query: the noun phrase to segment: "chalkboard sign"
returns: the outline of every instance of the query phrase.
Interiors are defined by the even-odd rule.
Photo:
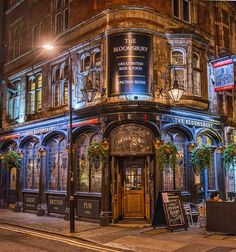
[[[185,230],[188,226],[188,224],[187,219],[185,214],[182,202],[181,193],[177,191],[165,191],[160,193],[158,199],[153,220],[153,226],[156,227],[154,226],[166,225],[167,228],[171,230],[181,228],[185,228]]]

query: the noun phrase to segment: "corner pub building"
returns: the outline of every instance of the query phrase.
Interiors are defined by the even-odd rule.
[[[225,173],[223,167],[221,146],[233,143],[235,139],[235,81],[229,83],[228,78],[223,76],[225,65],[234,68],[236,47],[236,7],[234,2],[216,2],[196,0],[161,0],[157,1],[129,0],[92,0],[88,1],[64,0],[10,0],[1,2],[1,44],[0,51],[1,59],[0,82],[1,93],[0,172],[0,200],[8,207],[14,206],[16,211],[34,211],[37,215],[52,214],[65,214],[68,206],[69,171],[70,150],[68,146],[70,133],[69,110],[72,109],[73,177],[76,217],[83,220],[99,222],[102,226],[129,218],[145,219],[148,224],[152,219],[158,194],[162,190],[180,190],[184,201],[199,202],[204,198],[208,198],[211,191],[219,190],[223,197],[227,198],[229,192],[234,193],[236,183],[235,170]],[[195,144],[205,144],[211,147],[210,167],[202,173],[197,182],[191,161],[191,147]],[[158,157],[158,146],[162,141],[173,142],[177,148],[178,157],[174,171],[168,167],[161,169]],[[108,151],[105,162],[94,165],[88,158],[88,148],[94,140],[101,141]],[[8,165],[3,157],[10,149],[20,153],[21,162],[19,167]],[[179,102],[173,102],[167,91],[173,88],[174,82],[184,92]],[[49,51],[42,49],[42,45],[49,42],[55,47]],[[72,108],[68,105],[70,86],[72,90]]]

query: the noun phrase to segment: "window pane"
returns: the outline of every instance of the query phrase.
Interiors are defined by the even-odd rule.
[[[63,92],[64,98],[63,100],[65,100],[63,102],[65,103],[63,104],[68,104],[68,81],[65,81],[64,84],[64,88]]]
[[[215,187],[215,174],[214,159],[214,153],[212,153],[210,163],[210,167],[208,169],[208,190],[213,190],[217,189]]]
[[[30,143],[29,143],[25,146],[25,150],[24,157],[25,157],[24,168],[25,173],[24,174],[25,176],[24,183],[25,181],[24,186],[25,184],[24,188],[27,189],[32,189],[33,187],[33,145]]]
[[[64,29],[67,29],[68,27],[69,11],[67,8],[64,12]]]
[[[38,89],[36,93],[37,95],[37,105],[35,106],[37,106],[36,110],[38,111],[36,112],[41,112],[42,110],[42,90],[40,89]]]
[[[62,18],[61,14],[57,14],[59,15],[56,15],[56,34],[63,32],[62,31]]]
[[[89,145],[90,135],[88,134],[81,136],[78,141],[77,158],[77,188],[79,191],[88,192],[89,190],[89,164],[87,156],[87,150]]]
[[[175,51],[172,51],[171,63],[175,65],[184,65],[184,57],[183,52],[182,52],[178,50],[173,50]]]
[[[200,68],[200,64],[199,55],[195,53],[193,53],[193,67],[196,68]]]
[[[175,17],[179,17],[179,0],[173,0],[173,13]]]
[[[193,95],[195,96],[199,96],[200,98],[201,94],[201,76],[199,71],[193,70]]]
[[[189,8],[189,1],[185,0],[183,0],[183,18],[184,20],[189,22],[190,20],[190,18],[189,13],[190,15]]]
[[[67,144],[65,138],[64,140],[60,142],[59,159],[59,169],[58,173],[59,181],[59,190],[66,191],[67,185],[67,166],[68,162],[67,155],[66,146]]]

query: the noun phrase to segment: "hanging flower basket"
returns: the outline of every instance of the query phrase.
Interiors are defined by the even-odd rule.
[[[227,167],[231,165],[234,165],[234,159],[236,155],[236,146],[235,144],[231,144],[227,146],[223,152],[223,158],[224,166]]]
[[[98,168],[100,163],[104,163],[106,158],[107,152],[107,148],[103,144],[96,141],[94,141],[89,145],[88,152],[88,158],[90,162],[92,162],[95,168]]]
[[[9,151],[5,154],[4,155],[4,160],[9,166],[13,167],[16,166],[14,167],[19,167],[20,165],[21,159],[19,153],[15,151],[11,150]]]
[[[173,170],[175,170],[177,159],[177,149],[175,145],[171,142],[167,142],[167,143],[159,145],[157,149],[157,162],[159,163],[160,169],[162,169],[167,166],[171,168]]]
[[[204,144],[200,145],[199,145],[194,148],[193,148],[192,152],[192,156],[191,161],[194,167],[195,172],[198,173],[202,170],[206,168],[209,168],[210,165],[211,153],[210,147],[209,147]]]

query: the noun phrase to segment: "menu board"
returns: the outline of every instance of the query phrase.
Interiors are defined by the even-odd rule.
[[[182,202],[181,193],[178,191],[165,191],[160,193],[158,200],[156,209],[153,221],[153,227],[157,226],[161,224],[165,224],[167,228],[171,230],[181,228],[185,228],[185,230],[188,226],[187,218],[185,213],[184,210]]]

